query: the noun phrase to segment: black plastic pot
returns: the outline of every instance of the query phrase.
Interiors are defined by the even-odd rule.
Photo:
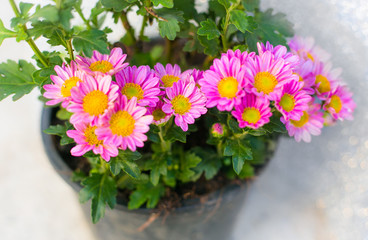
[[[137,231],[152,215],[152,210],[148,209],[128,210],[126,206],[118,204],[114,210],[107,210],[103,219],[92,227],[97,239],[111,240],[116,239],[153,240],[159,239],[168,240],[202,240],[206,239],[215,240],[224,240],[231,239],[231,234],[237,214],[243,205],[247,188],[247,184],[238,185],[232,184],[209,195],[205,202],[201,203],[199,199],[184,201],[182,207],[178,208],[171,212],[166,217],[163,213],[142,231]],[[63,159],[57,149],[58,141],[54,136],[43,133],[43,130],[49,127],[56,110],[51,108],[44,108],[42,114],[41,127],[44,146],[51,163],[57,172],[77,193],[82,188],[79,184],[71,181],[72,171]],[[90,210],[87,204],[82,207],[89,219]]]

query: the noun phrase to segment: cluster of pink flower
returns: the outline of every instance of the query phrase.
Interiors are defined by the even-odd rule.
[[[231,111],[232,115],[237,119],[241,128],[247,127],[256,129],[268,123],[272,114],[271,103],[282,115],[281,122],[285,124],[288,133],[298,141],[303,140],[308,143],[311,139],[311,135],[319,135],[324,124],[330,125],[337,120],[352,119],[352,113],[355,107],[351,92],[338,80],[339,70],[331,70],[331,64],[323,62],[328,59],[327,54],[313,44],[313,40],[296,37],[288,43],[292,52],[288,52],[286,47],[280,45],[275,47],[268,43],[266,45],[258,43],[258,54],[231,50],[223,54],[220,59],[215,59],[210,69],[205,71],[202,78],[199,82],[202,92],[207,96],[207,107],[216,107],[221,111]]]
[[[110,55],[103,55],[95,50],[91,59],[79,56],[67,66],[55,66],[56,75],[50,76],[53,83],[44,86],[45,92],[44,97],[51,99],[46,105],[54,105],[59,103],[71,113],[70,121],[74,126],[76,130],[68,130],[67,135],[75,140],[77,144],[70,152],[75,156],[81,156],[91,150],[96,154],[100,154],[107,162],[113,157],[118,155],[118,149],[135,151],[137,147],[142,147],[147,139],[145,133],[149,131],[149,125],[153,123],[158,125],[166,122],[174,115],[175,122],[184,131],[188,131],[188,124],[193,124],[195,119],[206,113],[206,98],[194,81],[198,77],[195,71],[182,73],[178,65],[173,66],[169,64],[165,67],[159,63],[152,69],[148,66],[129,66],[125,62],[126,56],[120,48],[113,48]]]

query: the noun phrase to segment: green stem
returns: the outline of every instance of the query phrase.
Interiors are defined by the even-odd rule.
[[[172,53],[173,45],[174,41],[168,40],[170,39],[165,38],[165,46],[166,54],[167,62],[169,62],[170,63],[172,59]]]
[[[147,24],[148,17],[147,13],[146,15],[144,15],[142,24],[139,35],[139,38],[142,42],[144,38],[144,31]]]
[[[88,30],[92,29],[92,28],[89,21],[87,20],[83,14],[82,10],[78,7],[75,7],[75,9],[78,14],[81,18],[87,27]]]
[[[221,35],[222,42],[223,46],[223,50],[225,53],[228,49],[227,34],[228,27],[230,18],[230,13],[232,9],[230,8],[228,9],[226,9],[226,16],[224,25],[223,32]]]
[[[163,135],[164,132],[161,126],[159,126],[159,130],[158,134],[160,139],[161,144],[161,148],[163,152],[171,152],[171,143],[168,141],[164,140]]]
[[[74,60],[74,57],[72,43],[72,39],[71,39],[67,41],[67,50],[70,56],[71,60]]]
[[[120,18],[125,29],[131,40],[132,38],[133,42],[133,45],[136,46],[137,46],[136,41],[137,43],[134,33],[134,31],[128,20],[127,15],[127,13],[123,11],[120,16]]]
[[[35,43],[32,38],[28,38],[26,41],[32,49],[35,54],[40,61],[44,66],[44,67],[48,67],[49,65],[47,58],[44,56]],[[14,0],[9,0],[9,2],[16,16],[16,17],[20,17],[21,15],[16,4]],[[26,26],[24,23],[22,27],[24,31],[28,36],[28,31]]]

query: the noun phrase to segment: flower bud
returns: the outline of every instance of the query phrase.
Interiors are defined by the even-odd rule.
[[[213,137],[220,138],[224,136],[227,132],[227,128],[226,125],[225,125],[221,123],[216,123],[212,125],[211,130],[210,130]]]

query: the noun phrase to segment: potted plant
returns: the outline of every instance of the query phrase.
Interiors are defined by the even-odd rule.
[[[194,1],[166,0],[99,0],[86,16],[80,1],[56,0],[54,4],[40,6],[9,0],[15,15],[8,30],[0,20],[0,44],[5,38],[16,37],[18,41],[26,41],[35,53],[36,65],[24,60],[7,62],[0,65],[0,100],[12,94],[15,101],[38,86],[46,107],[43,114],[43,128],[45,133],[59,136],[43,135],[46,148],[52,162],[66,180],[70,178],[68,172],[74,171],[72,178],[76,183],[71,183],[80,193],[81,203],[91,200],[91,217],[95,224],[105,215],[105,207],[118,208],[102,221],[107,227],[133,239],[181,239],[226,238],[225,228],[231,228],[231,221],[243,199],[246,180],[253,179],[269,160],[280,134],[287,133],[298,141],[310,142],[312,135],[320,135],[323,125],[332,125],[336,120],[351,119],[355,106],[350,92],[339,80],[337,72],[332,70],[326,54],[314,46],[311,40],[293,36],[292,25],[283,14],[274,14],[272,10],[260,11],[259,1],[211,0],[202,11],[196,9]],[[117,24],[123,24],[126,31],[119,42],[111,43],[106,39],[111,30],[102,23],[111,16]],[[142,18],[142,26],[134,29],[127,15],[133,12]],[[40,37],[46,38],[51,50],[41,51],[33,41]],[[153,38],[146,37],[145,30],[152,24],[157,24],[158,34]],[[83,20],[82,25],[72,25],[73,17]]]

